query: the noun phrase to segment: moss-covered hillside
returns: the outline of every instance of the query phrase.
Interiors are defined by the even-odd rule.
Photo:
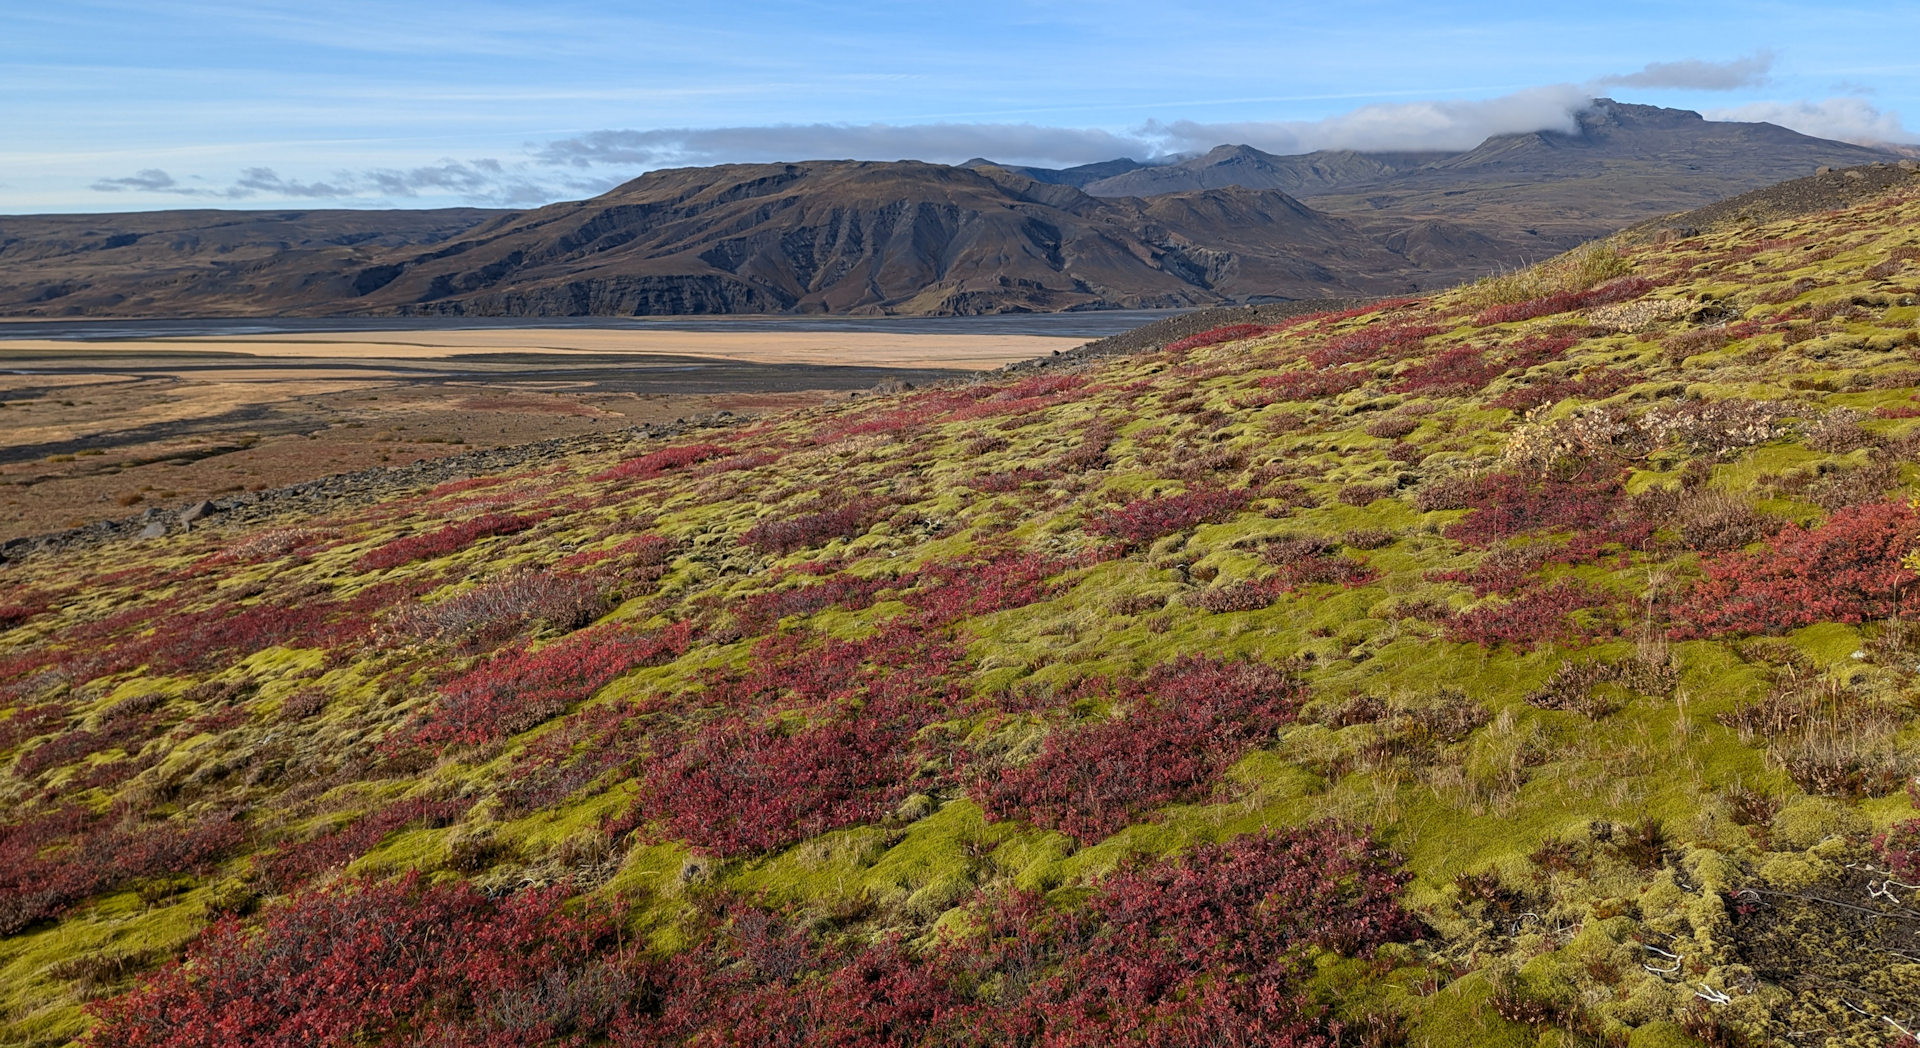
[[[480,477],[337,515],[33,558],[0,571],[0,1042],[41,1045],[352,1044],[1892,1044],[1920,1020],[1920,855],[1912,786],[1920,765],[1920,579],[1902,563],[1920,537],[1920,195],[1901,191],[1847,211],[1593,249],[1437,297],[1219,331],[1078,370],[873,398],[513,475]]]

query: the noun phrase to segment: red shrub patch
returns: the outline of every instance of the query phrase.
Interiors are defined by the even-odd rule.
[[[609,623],[569,635],[532,652],[523,647],[491,658],[442,686],[442,700],[428,712],[413,733],[412,741],[423,745],[476,744],[509,737],[541,723],[592,694],[614,678],[633,669],[664,663],[684,653],[690,640],[691,630],[685,622],[654,633],[638,633],[621,624]]]
[[[463,882],[429,887],[413,874],[388,883],[348,882],[298,896],[249,929],[230,917],[217,922],[190,947],[184,964],[168,967],[126,995],[90,1007],[96,1024],[83,1041],[90,1048],[284,1048],[334,1044],[511,1048],[559,1045],[889,1048],[1029,1044],[1076,1048],[1134,1043],[1333,1048],[1345,1025],[1308,991],[1318,950],[1367,957],[1383,943],[1413,939],[1422,929],[1396,900],[1407,878],[1378,843],[1337,823],[1323,822],[1199,846],[1184,856],[1130,865],[1105,878],[1079,907],[1054,912],[1037,893],[975,895],[970,932],[916,953],[895,936],[864,944],[809,932],[778,915],[729,899],[695,916],[688,948],[659,961],[625,944],[617,920],[598,907],[569,914],[555,889],[491,900]]]
[[[1047,581],[1077,564],[1031,553],[989,556],[985,559],[927,565],[916,574],[918,586],[903,599],[919,613],[926,628],[939,630],[976,616],[1029,605],[1055,596],[1060,587]]]
[[[733,621],[743,637],[761,634],[773,629],[780,620],[793,615],[810,615],[836,605],[855,611],[871,606],[879,589],[900,584],[898,580],[888,577],[867,578],[839,572],[815,584],[746,595],[731,606]]]
[[[528,515],[488,513],[422,534],[394,540],[364,554],[356,561],[355,569],[363,572],[387,569],[418,560],[446,555],[457,551],[482,538],[520,533],[545,519],[546,514]]]
[[[1488,406],[1523,412],[1543,404],[1554,403],[1564,399],[1602,399],[1638,381],[1627,373],[1609,368],[1599,368],[1573,378],[1557,377],[1543,379],[1509,389],[1490,402]]]
[[[983,773],[972,789],[993,818],[1015,818],[1092,842],[1116,832],[1146,809],[1201,796],[1221,772],[1295,715],[1305,690],[1295,677],[1268,665],[1184,657],[1158,667],[1144,681],[1091,681],[1081,689],[1090,694],[1106,688],[1124,712],[1093,723],[1059,727],[1045,741],[1039,754],[1023,765]]]
[[[1657,286],[1657,282],[1647,277],[1625,277],[1582,292],[1560,292],[1529,301],[1490,308],[1475,317],[1473,322],[1479,326],[1516,322],[1543,316],[1631,300],[1640,297]]]
[[[700,444],[674,446],[626,460],[611,468],[588,478],[594,482],[652,479],[672,471],[725,456],[731,449],[720,445],[704,443]]]
[[[1920,820],[1907,820],[1892,826],[1889,831],[1875,839],[1874,846],[1895,877],[1904,882],[1920,881]]]
[[[1449,348],[1429,360],[1409,367],[1400,372],[1389,390],[1400,393],[1427,393],[1437,395],[1458,395],[1478,390],[1508,369],[1507,362],[1488,360],[1484,348],[1462,345]]]
[[[115,820],[70,808],[0,829],[0,935],[11,935],[40,920],[55,916],[73,903],[143,877],[203,872],[245,839],[244,827],[228,818],[204,817],[190,824],[162,823],[129,828]]]
[[[1275,329],[1260,324],[1243,323],[1218,327],[1177,340],[1164,347],[1166,352],[1179,353],[1194,349],[1253,337],[1269,333]]]
[[[653,820],[669,835],[726,855],[769,850],[838,827],[875,820],[903,797],[924,755],[913,737],[923,725],[948,716],[965,703],[965,654],[909,621],[895,620],[885,631],[852,643],[799,632],[767,639],[756,646],[749,668],[710,679],[703,703],[733,711],[675,737],[657,737],[634,809],[617,821],[616,828]]]
[[[1135,544],[1146,544],[1160,537],[1207,523],[1217,523],[1230,518],[1244,508],[1250,499],[1250,493],[1244,489],[1203,487],[1191,489],[1178,495],[1144,497],[1105,513],[1089,522],[1085,528],[1091,533],[1116,538]]]
[[[399,801],[364,815],[345,825],[308,840],[285,845],[273,853],[256,859],[256,867],[275,891],[284,893],[315,875],[344,866],[368,852],[392,833],[415,824],[431,827],[445,826],[458,819],[471,805],[471,801],[417,798]]]
[[[1446,329],[1433,325],[1393,325],[1377,322],[1358,331],[1337,337],[1307,355],[1307,360],[1317,368],[1395,358],[1404,355],[1429,337]]]
[[[1457,614],[1450,622],[1449,639],[1458,643],[1472,643],[1488,646],[1504,643],[1528,650],[1543,643],[1569,643],[1597,636],[1595,629],[1576,624],[1572,617],[1576,612],[1601,607],[1606,603],[1605,595],[1575,580],[1562,579],[1553,584],[1521,591],[1502,603],[1481,605]]]
[[[1339,396],[1361,386],[1371,377],[1365,369],[1319,369],[1289,371],[1261,378],[1257,381],[1260,387],[1274,392],[1273,402],[1324,400]]]
[[[22,593],[9,600],[0,601],[0,631],[11,629],[48,610],[48,601],[42,595],[30,593]]]
[[[648,762],[640,802],[641,810],[657,812],[664,833],[726,856],[765,851],[844,826],[876,821],[905,796],[905,783],[916,762],[904,744],[918,725],[903,717],[883,718],[871,709],[850,720],[797,730],[736,717],[708,727],[677,748],[659,747]]]
[[[1826,621],[1852,623],[1920,612],[1920,587],[1900,561],[1920,543],[1920,516],[1903,502],[1886,502],[1839,509],[1828,520],[1809,529],[1793,524],[1766,539],[1762,551],[1727,553],[1702,562],[1703,577],[1677,604],[1675,616],[1685,621],[1678,631],[1687,636],[1774,632]]]
[[[856,498],[836,501],[823,498],[789,517],[761,521],[741,534],[741,542],[766,552],[782,555],[839,539],[853,538],[865,533],[894,502],[883,498]]]
[[[1559,530],[1592,531],[1608,524],[1617,503],[1625,494],[1620,478],[1605,474],[1596,468],[1571,479],[1541,478],[1515,472],[1490,473],[1459,484],[1450,494],[1448,505],[1471,509],[1467,516],[1447,527],[1444,534],[1449,538],[1472,545],[1486,546],[1525,533]]]
[[[568,1035],[603,1034],[616,1013],[613,1003],[634,990],[633,955],[618,947],[615,923],[593,910],[579,918],[561,911],[561,891],[525,892],[496,902],[461,881],[428,887],[416,874],[388,883],[350,882],[306,894],[272,911],[256,931],[228,916],[209,927],[189,950],[186,964],[168,967],[130,994],[93,1006],[95,1025],[82,1042],[95,1048],[274,1048],[354,1044],[461,1044],[520,1048],[574,1042]]]

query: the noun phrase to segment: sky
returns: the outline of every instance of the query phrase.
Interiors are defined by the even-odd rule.
[[[1810,134],[1859,142],[1920,141],[1920,4],[1772,3],[1186,3],[1066,0],[838,3],[818,0],[610,3],[370,0],[0,0],[0,214],[202,208],[526,206],[593,195],[656,167],[826,158],[968,160],[1065,166],[1128,155],[1146,161],[1238,142],[1285,154],[1321,148],[1469,148],[1490,134],[1560,127],[1592,96],[1697,110],[1715,119],[1768,120]]]

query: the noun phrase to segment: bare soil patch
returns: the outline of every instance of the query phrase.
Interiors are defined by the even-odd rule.
[[[338,342],[309,336],[131,340],[120,342],[0,341],[0,540],[54,531],[235,492],[266,490],[338,473],[447,457],[470,451],[728,412],[745,416],[839,400],[885,381],[923,383],[951,378],[1081,341],[1027,336],[888,335],[869,333],[494,331],[355,333]]]

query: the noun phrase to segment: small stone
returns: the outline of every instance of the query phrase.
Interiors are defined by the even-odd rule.
[[[215,508],[209,500],[201,500],[182,511],[177,518],[182,525],[187,525],[210,516],[215,512]]]
[[[163,521],[155,520],[147,524],[140,533],[140,539],[156,539],[167,535],[167,527]]]

